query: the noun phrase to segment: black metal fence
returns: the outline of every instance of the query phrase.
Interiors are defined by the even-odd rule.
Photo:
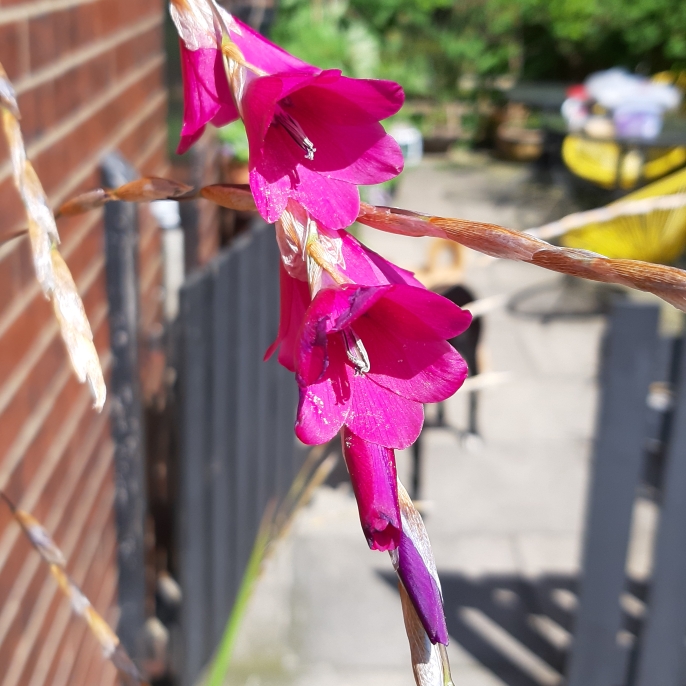
[[[274,358],[265,363],[262,356],[277,334],[279,255],[272,226],[257,225],[203,269],[190,277],[181,290],[178,328],[180,389],[179,412],[181,437],[178,474],[179,572],[183,595],[181,623],[183,650],[182,684],[190,686],[206,664],[220,640],[241,582],[266,504],[275,496],[282,496],[292,482],[296,466],[293,426],[298,396],[292,374],[280,367]]]
[[[578,608],[574,624],[574,640],[568,672],[568,686],[682,686],[686,681],[686,352],[683,338],[659,338],[658,333],[658,306],[627,303],[614,307],[604,348],[600,406],[588,507]],[[647,585],[627,577],[626,569],[635,499],[641,494],[659,504],[659,522],[652,558],[652,574]]]
[[[440,570],[449,633],[452,638],[509,686],[684,686],[686,682],[686,339],[684,335],[660,336],[658,305],[619,301],[611,309],[601,355],[599,406],[589,482],[581,575],[551,574],[533,578],[503,573],[475,578]],[[649,578],[633,578],[628,564],[632,545],[636,544],[634,518],[638,498],[653,502],[657,514],[652,546],[643,538],[642,558],[650,560]],[[480,633],[473,621],[474,612],[516,639],[515,645],[494,639],[500,632]]]

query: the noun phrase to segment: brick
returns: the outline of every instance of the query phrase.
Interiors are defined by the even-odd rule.
[[[25,62],[26,48],[26,34],[24,22],[19,23],[9,24],[0,26],[0,61],[5,69],[10,80],[15,80],[26,72],[27,66]]]
[[[102,612],[116,601],[115,529],[111,510],[94,528],[92,520],[98,502],[110,501],[114,488],[111,468],[89,514],[78,510],[100,450],[110,442],[108,423],[89,409],[88,391],[72,375],[61,338],[56,333],[45,345],[4,410],[0,410],[0,467],[21,430],[36,411],[51,383],[62,374],[66,381],[5,487],[16,500],[40,479],[46,478],[33,514],[48,518],[75,469],[83,465],[83,474],[53,536],[60,544],[75,527],[84,529],[69,561],[77,560],[85,542],[95,536],[101,544],[83,581],[84,589]],[[161,25],[135,36],[62,74],[21,93],[19,101],[25,138],[31,149],[32,160],[49,196],[66,192],[75,174],[83,177],[68,193],[75,194],[100,185],[98,168],[84,168],[84,161],[94,159],[132,117],[164,88],[164,67],[156,67],[39,153],[41,142],[79,115],[82,109],[147,63],[162,50]],[[100,40],[162,13],[162,6],[155,0],[98,0],[36,16],[15,24],[0,26],[0,58],[12,79],[21,79],[42,68],[59,70],[60,60],[73,57],[75,50],[97,48]],[[37,290],[28,242],[22,238],[0,250],[0,324],[8,326],[0,332],[0,396],[52,319],[51,307]],[[102,659],[99,647],[77,619],[69,620],[54,653],[46,654],[42,647],[51,634],[51,624],[64,616],[65,603],[55,594],[41,623],[34,643],[29,646],[25,668],[16,683],[28,683],[34,673],[44,675],[46,683],[100,683],[114,686],[116,678],[113,668]],[[101,214],[60,219],[59,224],[66,260],[78,282],[104,254]],[[165,142],[159,136],[165,124],[165,105],[161,104],[117,146],[127,158],[140,165],[142,174],[160,174],[167,166]],[[147,212],[141,214],[140,268],[147,281],[141,297],[141,314],[146,327],[160,320],[159,286],[161,279],[159,231]],[[45,566],[39,565],[22,599],[12,629],[0,646],[0,664],[9,668],[42,588],[52,588]],[[0,236],[25,224],[25,215],[10,177],[0,178]],[[25,562],[35,554],[20,535],[4,565],[0,565],[0,612]],[[101,271],[83,297],[89,316],[102,311],[106,302],[105,279]],[[78,407],[86,408],[68,435],[58,462],[47,468],[46,457]],[[108,350],[109,332],[106,319],[95,330],[95,344],[101,354]],[[6,512],[0,511],[0,540],[14,525]],[[0,166],[8,160],[6,144],[0,139]],[[23,0],[0,0],[1,7],[17,4]],[[105,584],[111,589],[103,596],[97,592]],[[41,664],[42,655],[50,664]]]

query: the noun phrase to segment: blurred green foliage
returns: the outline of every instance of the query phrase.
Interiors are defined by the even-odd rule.
[[[230,146],[232,159],[242,162],[247,163],[249,159],[249,146],[244,124],[240,119],[218,129],[217,133],[220,141]]]
[[[272,36],[276,42],[303,59],[323,67],[338,67],[351,76],[388,78],[401,82],[409,96],[444,99],[458,96],[462,87],[471,89],[500,76],[512,76],[528,80],[580,80],[593,71],[618,65],[650,74],[665,69],[686,67],[686,3],[678,0],[281,0]]]

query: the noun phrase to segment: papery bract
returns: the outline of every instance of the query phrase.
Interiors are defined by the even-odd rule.
[[[397,485],[399,506],[401,514],[402,531],[398,548],[390,552],[392,562],[401,581],[410,598],[431,642],[447,645],[449,640],[443,605],[442,593],[430,542],[423,521],[402,484],[398,481]]]

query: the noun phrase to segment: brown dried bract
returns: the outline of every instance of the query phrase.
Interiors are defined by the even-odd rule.
[[[118,637],[102,617],[97,613],[88,599],[66,572],[66,562],[64,556],[47,531],[31,514],[17,508],[4,492],[0,492],[0,496],[8,505],[15,519],[30,542],[49,567],[51,573],[60,588],[70,602],[73,612],[85,620],[91,632],[101,646],[104,656],[112,662],[119,672],[124,683],[133,686],[147,686],[145,682],[121,644]]]
[[[166,199],[176,199],[187,195],[193,191],[193,187],[183,183],[169,179],[156,177],[145,177],[123,185],[118,188],[109,191],[112,198],[129,202],[147,202]]]
[[[56,211],[55,216],[57,218],[61,216],[74,216],[101,207],[112,199],[111,195],[106,189],[99,188],[79,195],[66,202]]]
[[[228,184],[216,184],[207,186],[201,189],[200,194],[203,198],[207,199],[225,208],[241,211],[257,211],[254,199],[248,185]]]

